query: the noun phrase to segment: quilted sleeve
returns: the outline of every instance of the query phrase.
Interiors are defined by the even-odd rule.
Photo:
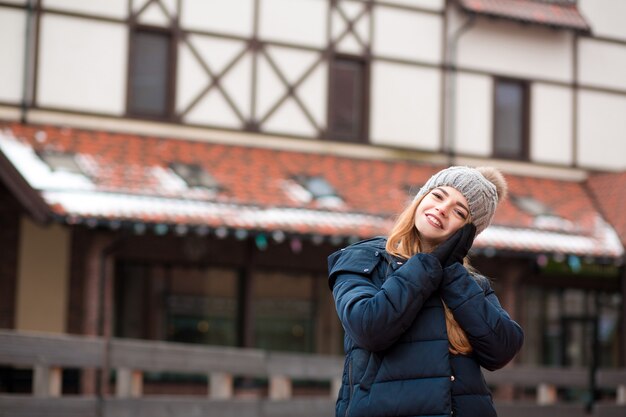
[[[438,261],[432,255],[418,254],[411,258],[395,271],[387,276],[382,285],[377,285],[371,278],[374,268],[381,262],[385,262],[379,252],[369,248],[348,248],[329,256],[329,278],[339,318],[346,332],[358,346],[371,351],[384,350],[395,342],[412,323],[423,304],[438,287],[441,281],[441,268]]]
[[[489,370],[499,369],[505,365],[518,353],[522,346],[524,337],[522,329],[501,306],[486,278],[479,279],[480,284],[473,278],[462,265],[456,264],[444,269],[441,293],[444,301],[451,310],[455,319],[467,335],[473,350],[473,354],[481,366]]]

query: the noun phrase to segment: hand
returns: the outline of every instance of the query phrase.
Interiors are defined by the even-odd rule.
[[[445,268],[452,265],[457,262],[463,264],[463,260],[468,253],[473,243],[476,233],[476,228],[473,224],[469,223],[461,228],[445,241],[436,247],[431,253],[434,256],[440,261],[442,268]]]

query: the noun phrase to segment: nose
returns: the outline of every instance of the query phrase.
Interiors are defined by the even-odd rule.
[[[447,215],[447,205],[443,203],[442,203],[437,206],[436,205],[436,210],[444,217],[448,216]]]

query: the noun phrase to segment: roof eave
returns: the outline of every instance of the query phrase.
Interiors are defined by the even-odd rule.
[[[587,26],[583,27],[577,26],[572,26],[560,25],[532,20],[520,19],[514,17],[485,12],[478,12],[475,10],[467,8],[460,4],[462,10],[469,15],[487,17],[493,19],[503,20],[528,25],[548,27],[555,30],[569,30],[582,35],[592,35],[591,27]]]
[[[38,191],[32,188],[2,151],[0,151],[0,180],[4,183],[20,204],[35,221],[40,224],[47,224],[51,222],[53,218],[51,209]]]

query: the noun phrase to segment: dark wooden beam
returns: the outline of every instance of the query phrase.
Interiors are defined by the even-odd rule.
[[[32,188],[3,153],[0,151],[0,179],[6,186],[20,204],[35,221],[40,224],[48,224],[52,219],[52,211],[38,191]]]

